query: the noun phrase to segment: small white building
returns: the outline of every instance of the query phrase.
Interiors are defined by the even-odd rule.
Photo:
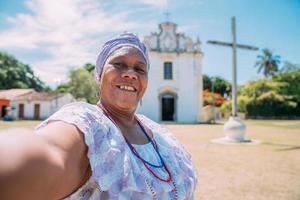
[[[139,113],[144,114],[157,122],[166,121],[185,123],[196,123],[201,121],[202,102],[203,100],[202,93],[203,89],[202,82],[202,66],[201,61],[203,55],[200,48],[201,43],[198,38],[195,43],[191,38],[176,32],[177,25],[171,22],[165,22],[160,24],[159,25],[159,32],[145,37],[144,42],[149,50],[150,67],[148,88],[144,96],[141,104],[139,108]]]
[[[59,109],[64,105],[75,101],[75,99],[72,95],[68,93],[48,92],[37,92],[32,89],[11,89],[7,90],[0,90],[0,96],[1,116],[3,118],[7,117],[15,119],[27,119],[42,120],[47,118]]]
[[[47,118],[62,107],[64,105],[75,101],[74,97],[70,94],[68,93],[46,92],[38,92],[34,91],[34,92],[18,96],[12,101],[11,106],[15,108],[13,113],[13,117],[16,119],[25,119],[42,120]]]
[[[21,95],[27,94],[35,91],[33,90],[35,89],[9,89],[5,90],[0,90],[0,119],[1,119],[7,116],[8,112],[9,109],[10,111],[10,105],[13,100],[17,97]]]

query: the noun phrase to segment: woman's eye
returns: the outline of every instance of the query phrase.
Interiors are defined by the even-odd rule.
[[[122,66],[122,64],[120,63],[113,63],[112,65],[116,68],[121,68]]]
[[[139,67],[136,67],[136,71],[139,73],[144,74],[147,72],[145,70]]]

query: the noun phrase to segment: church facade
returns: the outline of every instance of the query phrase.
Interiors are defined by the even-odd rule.
[[[155,121],[160,122],[196,123],[202,121],[201,119],[203,100],[202,93],[203,89],[202,82],[202,57],[203,55],[200,48],[201,43],[198,39],[194,42],[191,38],[182,33],[177,33],[177,25],[171,22],[166,22],[159,24],[159,32],[156,32],[144,38],[144,42],[149,51],[150,66],[148,88],[139,107],[139,113],[143,114]]]

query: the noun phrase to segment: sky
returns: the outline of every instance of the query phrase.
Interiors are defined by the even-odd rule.
[[[153,32],[159,32],[158,24],[168,20],[177,24],[177,31],[190,37],[195,41],[199,37],[203,54],[202,65],[204,74],[211,76],[220,76],[228,80],[232,80],[232,52],[230,48],[207,44],[207,40],[217,40],[227,42],[232,42],[231,27],[231,17],[236,16],[237,43],[255,46],[261,49],[269,47],[276,55],[280,55],[282,61],[288,61],[295,64],[300,64],[300,0],[121,0],[19,0],[0,0],[0,51],[4,51],[14,56],[23,63],[29,64],[40,79],[52,87],[67,80],[69,70],[81,67],[86,63],[94,63],[103,43],[108,39],[125,31],[136,33],[141,39]],[[244,84],[251,80],[259,79],[262,75],[258,74],[254,64],[260,51],[237,50],[237,61],[238,67],[237,80],[239,84]],[[167,18],[166,12],[170,13]]]

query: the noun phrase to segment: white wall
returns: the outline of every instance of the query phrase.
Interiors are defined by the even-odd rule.
[[[177,93],[177,122],[190,123],[199,122],[202,108],[202,80],[201,59],[200,54],[186,53],[165,53],[149,52],[150,62],[150,66],[148,88],[143,98],[142,104],[139,108],[138,112],[147,116],[155,121],[160,121],[160,104],[159,95],[161,91],[167,88],[170,88]],[[173,62],[173,80],[164,80],[163,73],[163,62]]]
[[[10,104],[15,108],[12,113],[14,118],[18,119],[19,108],[19,104],[24,104],[24,119],[33,119],[34,117],[34,105],[36,104],[40,104],[40,119],[43,120],[47,118],[62,107],[64,105],[68,103],[74,102],[75,100],[72,95],[68,94],[65,94],[65,95],[53,100],[49,101],[14,101]]]

